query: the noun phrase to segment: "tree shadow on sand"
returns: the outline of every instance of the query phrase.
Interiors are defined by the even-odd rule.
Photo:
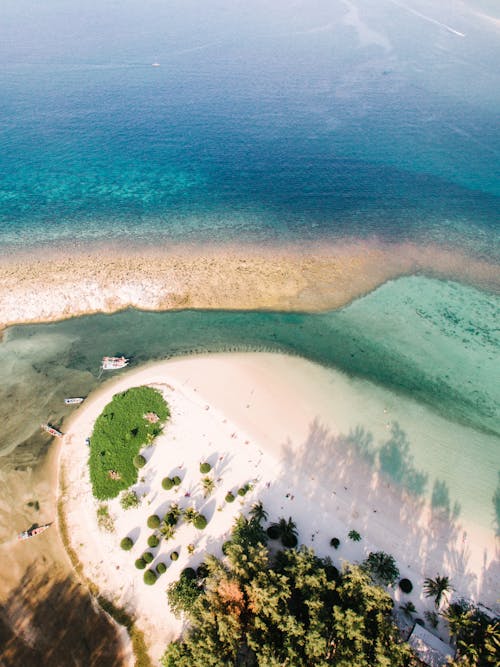
[[[126,659],[114,625],[97,607],[85,588],[68,576],[51,576],[45,572],[39,572],[33,565],[26,573],[19,585],[0,609],[0,664],[4,667],[59,667],[120,667],[126,664]]]
[[[295,447],[290,440],[283,446],[282,469],[286,471],[286,483],[291,488],[301,489],[305,496],[314,496],[317,515],[330,514],[336,516],[350,528],[355,528],[377,545],[377,535],[373,526],[386,514],[394,527],[394,536],[405,535],[404,539],[399,539],[397,546],[399,565],[404,568],[418,560],[427,576],[445,573],[451,577],[457,589],[477,599],[481,596],[481,584],[469,567],[470,556],[459,522],[460,506],[451,503],[447,486],[442,480],[434,480],[431,502],[423,495],[428,481],[426,474],[415,468],[407,435],[397,423],[392,425],[390,438],[377,449],[373,435],[360,427],[346,435],[334,435],[316,419],[311,424],[306,442]],[[354,483],[360,487],[353,496],[347,493]],[[318,484],[324,489],[324,494],[318,494]],[[494,558],[489,567],[499,560]],[[487,554],[488,561],[493,554]]]

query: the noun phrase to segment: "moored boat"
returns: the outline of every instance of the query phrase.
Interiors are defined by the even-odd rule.
[[[120,369],[126,366],[129,362],[129,360],[123,356],[119,357],[109,357],[107,356],[102,358],[102,370],[111,370]]]
[[[84,398],[78,397],[75,397],[71,398],[66,398],[64,399],[64,403],[67,405],[73,405],[80,404],[83,402]]]
[[[22,532],[18,534],[18,540],[25,540],[40,534],[53,524],[49,523],[41,526],[34,527]]]
[[[41,424],[40,426],[42,430],[46,431],[46,432],[55,437],[61,438],[64,434],[60,431],[56,429],[48,424]]]

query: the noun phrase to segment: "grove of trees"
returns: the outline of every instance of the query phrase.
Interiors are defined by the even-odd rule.
[[[304,666],[325,667],[331,665],[342,667],[403,667],[417,665],[409,648],[402,640],[391,620],[392,600],[386,591],[373,583],[369,573],[358,566],[349,566],[340,574],[328,558],[318,558],[313,550],[305,547],[270,550],[267,543],[267,535],[260,522],[265,516],[260,506],[249,519],[238,517],[230,539],[225,545],[223,560],[209,555],[193,577],[193,570],[186,571],[168,589],[169,604],[176,614],[183,614],[189,622],[189,629],[180,640],[169,644],[163,658],[164,667],[253,667]]]

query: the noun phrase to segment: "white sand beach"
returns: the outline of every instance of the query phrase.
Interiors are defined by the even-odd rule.
[[[169,612],[165,590],[186,566],[196,567],[208,552],[218,556],[236,515],[247,512],[255,501],[262,500],[271,521],[292,516],[298,527],[300,543],[313,547],[320,556],[328,555],[338,567],[344,561],[361,562],[370,551],[383,550],[394,555],[402,575],[412,580],[415,591],[404,599],[413,601],[420,615],[433,604],[421,594],[423,578],[448,574],[458,595],[470,597],[493,607],[500,587],[498,550],[493,532],[460,517],[434,512],[427,501],[415,498],[379,473],[362,455],[362,433],[356,442],[345,434],[346,412],[360,410],[360,404],[349,400],[353,382],[339,373],[297,358],[265,353],[212,354],[157,363],[115,376],[87,399],[67,424],[60,452],[60,468],[65,485],[61,492],[72,545],[87,575],[107,598],[135,614],[156,665],[168,641],[178,636],[184,625]],[[94,421],[115,393],[145,383],[161,390],[170,407],[171,417],[162,435],[143,453],[147,462],[134,489],[144,498],[137,509],[122,510],[117,498],[108,503],[116,531],[107,533],[98,527],[96,511],[99,504],[92,496],[87,465],[88,449],[84,441],[92,432]],[[145,525],[148,515],[165,513],[172,502],[201,511],[210,522],[203,532],[182,523],[173,539],[152,550],[155,555],[153,566],[164,561],[169,567],[153,586],[144,585],[143,572],[134,568],[134,560],[148,549],[146,539],[153,531]],[[389,407],[374,402],[366,405],[375,432],[387,426]],[[204,500],[199,466],[204,460],[210,462],[217,489]],[[245,483],[253,484],[252,492],[228,505],[224,499],[228,491],[236,492]],[[175,475],[182,478],[181,486],[165,491],[160,480]],[[136,542],[129,553],[120,549],[120,540],[128,535]],[[346,535],[354,528],[363,538],[355,543]],[[338,551],[330,546],[332,536],[341,539]],[[172,550],[180,553],[177,562],[169,560]],[[402,593],[397,590],[392,593],[398,601]],[[187,545],[195,545],[190,555]]]

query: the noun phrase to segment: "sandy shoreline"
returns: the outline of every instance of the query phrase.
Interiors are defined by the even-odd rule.
[[[412,579],[415,591],[410,597],[420,614],[432,604],[421,595],[423,577],[448,574],[457,593],[494,607],[499,586],[498,556],[494,536],[476,525],[434,514],[428,504],[401,491],[361,460],[341,439],[330,391],[333,376],[325,369],[301,359],[262,353],[208,355],[152,364],[113,379],[94,392],[65,426],[66,435],[61,450],[61,465],[68,489],[62,497],[73,546],[82,562],[85,573],[109,599],[137,614],[155,660],[159,659],[168,639],[178,635],[183,625],[169,613],[164,590],[186,565],[197,567],[207,550],[218,555],[236,513],[248,510],[255,500],[262,499],[271,519],[292,516],[298,525],[301,543],[311,546],[321,555],[330,555],[337,566],[344,560],[359,562],[372,550],[381,549],[395,556],[402,575]],[[137,484],[138,493],[148,493],[139,508],[122,512],[116,499],[107,503],[115,522],[116,533],[99,531],[88,478],[85,439],[91,433],[93,422],[114,393],[142,383],[159,387],[171,406],[172,418],[153,449],[145,450],[148,463],[144,470],[144,481]],[[194,506],[205,513],[210,522],[202,533],[190,526],[181,526],[174,540],[161,545],[153,563],[164,562],[171,566],[153,587],[145,586],[134,562],[146,548],[146,538],[152,531],[146,527],[147,515],[164,512],[175,499],[181,507]],[[215,494],[206,500],[201,495],[199,463],[206,458],[213,466],[217,481]],[[248,495],[230,505],[224,502],[225,493],[251,481],[255,487]],[[163,491],[160,479],[175,473],[184,478],[178,491]],[[131,553],[119,549],[120,539],[128,534],[136,541]],[[354,528],[364,537],[358,544],[349,540],[346,533]],[[335,535],[342,541],[338,552],[328,544]],[[181,556],[173,565],[168,555],[175,549]],[[196,546],[192,557],[185,548],[190,542]]]
[[[0,330],[12,324],[53,321],[83,314],[99,312],[110,313],[130,306],[148,310],[164,310],[190,308],[244,309],[270,309],[314,312],[341,307],[353,299],[370,291],[391,278],[419,272],[431,275],[467,281],[487,289],[498,290],[500,286],[495,266],[482,259],[470,257],[462,251],[444,249],[437,246],[408,243],[385,244],[373,239],[368,240],[273,248],[247,246],[139,247],[118,246],[52,247],[6,253],[0,261]]]

